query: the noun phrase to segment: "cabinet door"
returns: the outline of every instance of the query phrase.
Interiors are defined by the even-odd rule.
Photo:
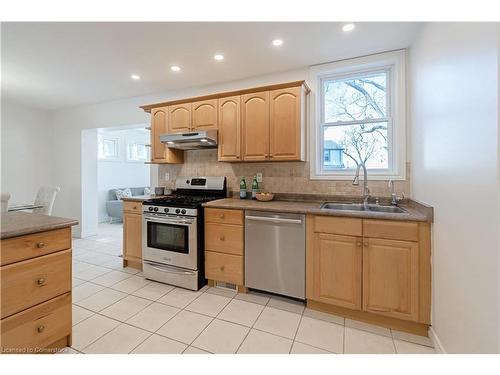
[[[313,299],[317,301],[351,309],[361,310],[362,254],[362,242],[361,238],[350,236],[333,235],[320,233],[316,233],[313,254]]]
[[[242,125],[243,135],[242,140],[243,144],[242,157],[244,161],[259,161],[268,160],[269,156],[269,91],[242,95]]]
[[[141,261],[142,259],[142,215],[138,214],[129,214],[125,213],[123,217],[124,245],[124,257],[126,260]]]
[[[414,242],[369,238],[365,238],[363,245],[363,309],[366,311],[405,320],[418,321],[418,243]]]
[[[217,129],[218,125],[217,116],[218,116],[217,105],[217,99],[213,99],[211,100],[200,101],[192,103],[192,130],[202,130]]]
[[[301,87],[294,87],[271,91],[270,96],[270,160],[282,161],[301,160],[301,155]]]
[[[166,158],[166,146],[160,142],[160,135],[167,133],[168,129],[167,130],[168,118],[167,107],[158,108],[152,109],[151,114],[151,157],[153,162],[158,161],[164,161]]]
[[[240,110],[240,96],[234,96],[219,99],[218,110],[219,128],[219,132],[218,136],[219,140],[218,153],[218,161],[239,161],[241,153],[240,151],[241,141]]]
[[[191,103],[183,103],[185,104],[173,105],[168,107],[168,114],[169,112],[168,121],[169,124],[168,129],[168,133],[187,132],[191,131]]]

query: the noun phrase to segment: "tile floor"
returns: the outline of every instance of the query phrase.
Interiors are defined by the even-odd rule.
[[[169,353],[175,354],[226,353],[284,353],[321,354],[344,353],[431,354],[435,352],[429,339],[387,329],[308,309],[300,302],[260,293],[237,294],[233,291],[205,287],[200,291],[194,292],[147,280],[136,269],[122,269],[122,224],[100,224],[99,235],[83,239],[73,239],[73,346],[65,349],[61,353]]]

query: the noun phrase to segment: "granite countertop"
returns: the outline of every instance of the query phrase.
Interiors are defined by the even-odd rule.
[[[386,213],[380,212],[362,211],[329,210],[320,208],[322,204],[327,201],[336,201],[330,197],[324,197],[325,199],[312,201],[304,200],[300,201],[296,200],[275,200],[268,202],[264,202],[247,199],[229,198],[211,201],[204,204],[203,207],[214,208],[236,209],[249,210],[255,210],[279,212],[305,214],[311,214],[328,216],[351,217],[392,220],[409,221],[432,222],[433,218],[433,208],[426,205],[415,201],[409,200],[399,206],[408,212],[404,214]],[[346,200],[341,198],[338,200]]]
[[[21,212],[8,212],[1,214],[1,223],[0,238],[3,239],[41,232],[73,226],[78,224],[77,220],[70,219],[33,213]]]

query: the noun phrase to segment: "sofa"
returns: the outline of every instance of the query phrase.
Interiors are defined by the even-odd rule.
[[[123,221],[123,201],[117,199],[116,194],[116,190],[122,190],[127,188],[120,188],[118,189],[110,189],[108,192],[108,199],[106,202],[106,206],[107,214],[110,218],[110,222],[117,221]],[[133,196],[140,196],[144,195],[144,191],[145,187],[135,187],[130,189]]]

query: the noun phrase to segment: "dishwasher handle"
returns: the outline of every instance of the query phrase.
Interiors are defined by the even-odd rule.
[[[278,223],[298,224],[302,224],[302,220],[300,219],[296,219],[278,218],[268,217],[258,216],[254,216],[249,215],[244,217],[249,220],[260,221]]]

